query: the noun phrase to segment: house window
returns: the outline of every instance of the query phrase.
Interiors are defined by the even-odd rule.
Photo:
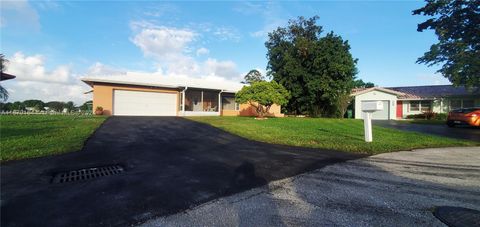
[[[238,110],[238,105],[235,101],[235,97],[234,96],[224,95],[226,96],[222,96],[222,109],[225,110]]]
[[[450,108],[451,110],[456,109],[458,109],[462,107],[461,105],[461,103],[462,105],[461,100],[451,100],[450,103]]]
[[[218,110],[218,92],[208,91],[203,91],[203,111],[206,112],[217,112]]]
[[[209,91],[197,90],[191,89],[193,90],[187,90],[185,94],[185,111],[206,112],[217,112],[218,110],[218,92],[213,91]]]
[[[199,90],[187,90],[185,94],[185,111],[202,111],[202,92]]]
[[[410,101],[410,111],[419,111],[420,109],[420,102],[418,101]]]
[[[421,101],[420,106],[421,106],[421,110],[422,112],[431,111],[432,109],[432,101]]]
[[[461,107],[465,108],[469,108],[474,107],[474,100],[470,99],[468,100],[463,100],[463,106]]]

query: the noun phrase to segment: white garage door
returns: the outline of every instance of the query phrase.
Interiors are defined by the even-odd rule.
[[[148,92],[133,91],[115,90],[113,100],[113,115],[143,116],[176,116],[176,105],[177,95],[170,93]]]
[[[383,100],[383,110],[379,111],[377,111],[373,112],[372,117],[372,119],[377,120],[387,120],[389,119],[390,107],[389,103],[391,103],[387,100]],[[370,101],[380,101],[378,100],[367,100]],[[363,119],[363,116],[362,117]]]

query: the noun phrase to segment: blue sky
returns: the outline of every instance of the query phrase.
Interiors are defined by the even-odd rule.
[[[415,26],[426,18],[411,15],[411,11],[425,4],[421,1],[351,1],[285,2],[155,2],[148,1],[90,2],[52,2],[2,1],[0,22],[1,36],[1,51],[10,61],[7,72],[18,75],[17,80],[4,82],[11,95],[10,101],[38,98],[45,100],[73,100],[78,104],[90,98],[82,93],[90,89],[78,80],[84,76],[105,76],[141,72],[158,76],[173,77],[177,76],[202,77],[239,81],[245,73],[254,68],[264,72],[267,64],[265,43],[267,33],[279,26],[285,26],[288,20],[300,16],[310,17],[314,15],[321,16],[317,23],[323,27],[325,32],[333,31],[350,42],[352,55],[358,59],[359,78],[383,86],[394,86],[448,84],[447,80],[440,75],[435,74],[436,68],[414,63],[437,39],[432,31],[418,33]]]

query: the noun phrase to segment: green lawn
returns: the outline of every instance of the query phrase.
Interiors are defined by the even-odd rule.
[[[0,161],[4,161],[24,159],[50,155],[80,150],[83,146],[84,142],[101,124],[107,118],[100,116],[76,116],[54,115],[0,115],[0,137],[1,141],[0,146],[1,153],[0,157]]]
[[[363,126],[363,121],[351,119],[333,119],[311,118],[272,118],[265,120],[257,120],[247,117],[188,117],[192,120],[209,124],[227,131],[249,139],[271,143],[327,149],[373,154],[402,150],[408,150],[417,148],[457,146],[467,146],[480,145],[480,143],[446,138],[417,133],[407,132],[380,127],[373,127],[373,143],[368,143],[364,142]]]

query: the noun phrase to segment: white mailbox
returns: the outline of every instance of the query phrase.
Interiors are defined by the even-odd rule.
[[[364,113],[364,125],[365,141],[368,142],[372,142],[373,138],[372,133],[372,125],[371,120],[373,112],[383,110],[384,106],[382,101],[363,101],[362,104],[361,108]]]
[[[362,111],[365,112],[373,112],[383,110],[384,106],[382,101],[366,101],[362,102]]]

